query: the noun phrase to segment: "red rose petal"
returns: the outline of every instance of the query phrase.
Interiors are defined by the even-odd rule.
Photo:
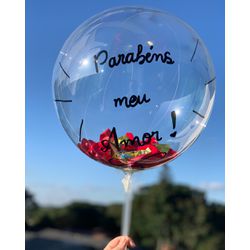
[[[109,139],[111,133],[111,130],[110,129],[106,129],[100,136],[100,141],[106,140],[110,140]]]
[[[127,138],[131,140],[135,139],[134,138],[134,136],[131,132],[127,132],[126,135]]]
[[[156,166],[164,163],[169,161],[177,156],[177,152],[171,149],[166,153],[161,152],[155,145],[159,143],[158,142],[155,137],[152,137],[149,144],[141,146],[136,142],[132,145],[129,142],[128,145],[123,144],[119,145],[120,149],[117,149],[113,147],[109,148],[105,151],[103,146],[101,142],[104,140],[110,140],[111,129],[106,129],[100,136],[100,142],[95,142],[91,140],[84,139],[79,143],[77,145],[81,151],[93,159],[98,161],[104,164],[113,166],[121,168],[126,167],[130,167],[139,170]],[[114,156],[121,150],[126,152],[135,151],[146,150],[149,149],[151,151],[144,154],[141,154],[132,158],[128,159],[123,159],[117,158],[120,156]],[[130,140],[134,139],[133,133],[127,132],[126,137]]]

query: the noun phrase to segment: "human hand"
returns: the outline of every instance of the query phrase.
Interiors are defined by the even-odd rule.
[[[131,248],[135,247],[135,244],[131,238],[127,236],[119,236],[110,241],[104,249],[105,250],[125,250],[128,248],[126,247],[131,247]]]

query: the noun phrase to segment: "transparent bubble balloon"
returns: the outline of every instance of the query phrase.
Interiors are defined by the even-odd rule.
[[[211,112],[215,95],[215,75],[213,65],[207,49],[198,34],[188,25],[178,18],[170,14],[157,10],[133,7],[111,9],[95,16],[86,21],[75,30],[66,41],[59,54],[55,64],[53,75],[53,91],[57,112],[63,127],[68,135],[77,147],[86,155],[106,165],[127,170],[141,170],[161,165],[174,159],[183,153],[197,138],[201,132],[205,128]]]

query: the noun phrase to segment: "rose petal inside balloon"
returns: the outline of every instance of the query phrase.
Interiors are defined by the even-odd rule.
[[[114,138],[110,137],[111,135],[111,130],[107,128],[100,136],[100,141],[96,142],[83,138],[80,144],[78,142],[78,146],[82,152],[83,152],[93,159],[101,162],[105,164],[114,166],[115,167],[122,167],[126,168],[128,167],[135,170],[139,170],[155,166],[156,163],[162,164],[163,162],[167,162],[176,157],[177,157],[177,152],[171,149],[169,145],[165,144],[159,144],[154,138],[150,140],[148,144],[143,145],[133,144],[131,143],[135,135],[129,132],[122,136],[118,138],[118,142],[120,143],[125,140],[131,140],[129,145],[121,144],[117,147],[114,142]],[[108,141],[109,145],[105,148],[103,148],[103,141]]]

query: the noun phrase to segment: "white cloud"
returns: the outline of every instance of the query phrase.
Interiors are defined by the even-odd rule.
[[[204,191],[208,191],[206,192],[213,191],[224,191],[225,187],[225,184],[220,182],[205,182],[201,183],[198,187],[200,189]]]

